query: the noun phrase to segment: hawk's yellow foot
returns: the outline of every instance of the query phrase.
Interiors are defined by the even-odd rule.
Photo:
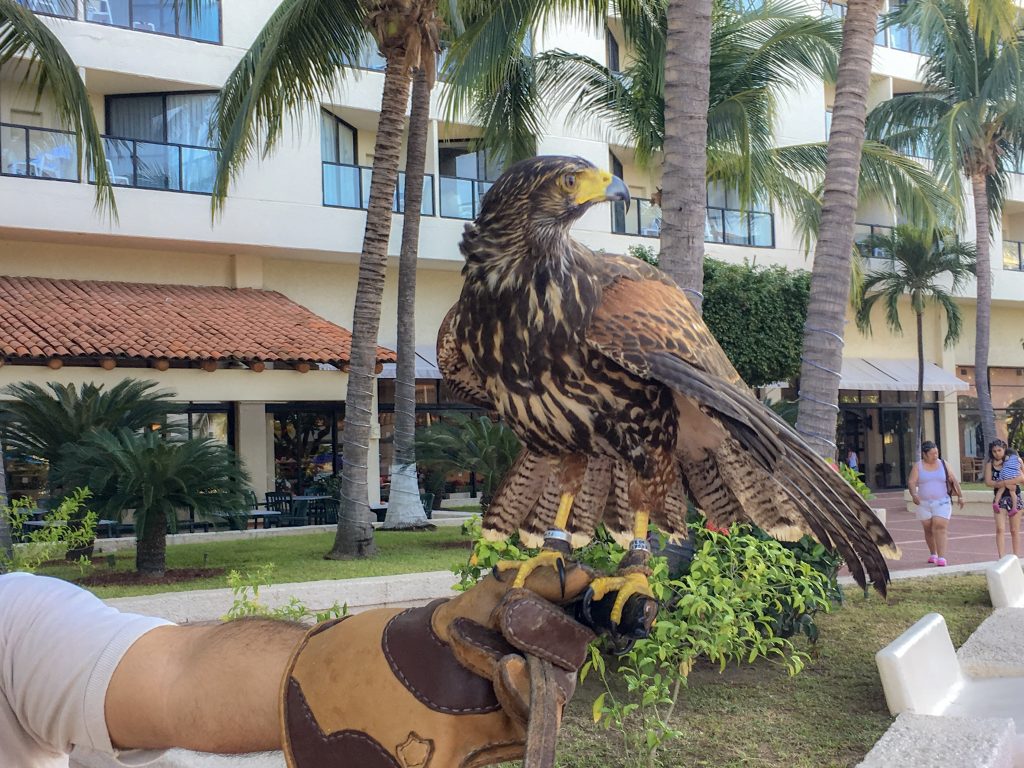
[[[500,572],[518,569],[513,587],[523,588],[527,579],[537,568],[548,567],[556,569],[560,574],[564,574],[565,568],[565,555],[560,551],[543,549],[536,556],[524,561],[501,561],[496,564],[495,568]]]
[[[623,610],[630,597],[637,595],[654,599],[648,580],[647,575],[641,572],[631,572],[620,576],[598,577],[591,584],[592,596],[593,600],[599,600],[613,592],[618,592],[609,617],[614,625],[619,625],[622,621]]]

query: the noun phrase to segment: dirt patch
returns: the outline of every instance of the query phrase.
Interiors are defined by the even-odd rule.
[[[226,572],[226,568],[185,568],[181,569],[168,569],[162,577],[141,574],[131,571],[105,571],[93,573],[75,580],[78,584],[89,587],[110,586],[167,585],[207,578],[223,576]]]
[[[451,541],[438,543],[437,546],[442,549],[453,549],[468,550],[472,549],[473,542],[468,540],[466,541]]]

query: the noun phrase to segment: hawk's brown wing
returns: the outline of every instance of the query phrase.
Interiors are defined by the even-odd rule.
[[[438,366],[448,387],[455,395],[468,404],[488,410],[494,410],[494,405],[483,385],[472,372],[457,343],[454,332],[454,320],[458,310],[458,303],[448,311],[440,325],[436,347]]]
[[[591,346],[639,377],[660,382],[674,391],[682,425],[677,449],[681,478],[687,489],[712,520],[727,522],[743,518],[784,539],[806,532],[841,552],[858,582],[864,583],[865,572],[883,590],[889,574],[880,549],[895,557],[898,551],[890,536],[863,498],[804,443],[797,433],[750,393],[685,295],[666,278],[636,260],[595,258],[595,262],[607,271],[602,300],[586,333]]]

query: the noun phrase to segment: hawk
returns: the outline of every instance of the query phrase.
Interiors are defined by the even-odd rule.
[[[608,200],[630,201],[624,182],[579,157],[542,156],[514,164],[487,192],[476,220],[466,227],[460,248],[465,260],[461,297],[440,325],[437,360],[450,390],[466,401],[493,410],[517,433],[524,447],[484,515],[484,535],[493,539],[520,532],[527,544],[545,543],[539,559],[518,571],[520,581],[538,564],[558,565],[571,548],[585,544],[601,521],[620,544],[630,549],[618,576],[594,581],[596,596],[618,591],[611,619],[617,624],[630,594],[647,595],[648,524],[653,523],[673,539],[685,538],[688,499],[718,526],[748,520],[779,539],[794,540],[806,533],[841,553],[861,587],[870,579],[883,594],[890,575],[883,556],[900,556],[891,536],[860,495],[804,443],[799,435],[749,391],[693,306],[673,281],[657,269],[635,258],[596,253],[570,237],[570,227],[591,206]]]

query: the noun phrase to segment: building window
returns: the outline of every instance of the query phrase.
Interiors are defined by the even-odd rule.
[[[35,13],[42,15],[53,16],[72,19],[76,18],[77,9],[76,6],[77,0],[15,0],[15,2]]]
[[[221,15],[220,0],[200,0],[198,7],[191,7],[182,0],[85,0],[85,20],[89,22],[213,43],[221,43]]]
[[[340,475],[342,467],[341,436],[344,426],[344,404],[323,404],[292,403],[281,405],[267,405],[267,411],[273,418],[275,489],[300,495],[315,487],[316,483]]]
[[[372,168],[357,165],[357,129],[324,108],[321,112],[321,142],[323,201],[325,206],[355,209],[367,209],[369,205],[370,185],[372,178]],[[435,216],[433,175],[424,174],[421,215]],[[393,209],[397,213],[405,213],[405,173],[400,171]]]
[[[166,422],[167,426],[177,429],[180,437],[188,439],[210,438],[234,449],[235,441],[234,410],[229,404],[190,404],[184,412],[168,415]]]
[[[208,194],[212,193],[218,161],[218,152],[210,132],[210,124],[218,94],[214,92],[174,93],[107,97],[106,114],[107,136],[104,140],[111,179],[114,185]]]
[[[863,244],[869,237],[878,235],[883,236],[891,235],[893,231],[894,227],[889,225],[869,224],[863,223],[855,223],[854,240],[856,245],[857,244],[863,258],[883,259],[887,259],[880,249],[874,249],[869,253],[866,249]]]
[[[705,241],[733,245],[757,247],[774,247],[774,216],[763,201],[756,201],[746,210],[741,206],[737,190],[727,188],[720,183],[714,182],[708,185],[705,234]]]
[[[322,159],[327,162],[355,165],[357,154],[357,132],[355,128],[327,110],[321,110],[321,137]]]
[[[615,36],[607,26],[605,29],[606,47],[607,66],[610,72],[621,72],[620,61],[620,49],[619,44]]]
[[[1018,271],[1024,271],[1024,242],[1019,241],[1003,240],[1003,267],[1005,270]]]
[[[466,219],[474,219],[479,209],[483,196],[501,174],[502,168],[495,158],[484,150],[477,150],[471,140],[439,141],[439,173],[441,204],[439,214],[443,217]]]

